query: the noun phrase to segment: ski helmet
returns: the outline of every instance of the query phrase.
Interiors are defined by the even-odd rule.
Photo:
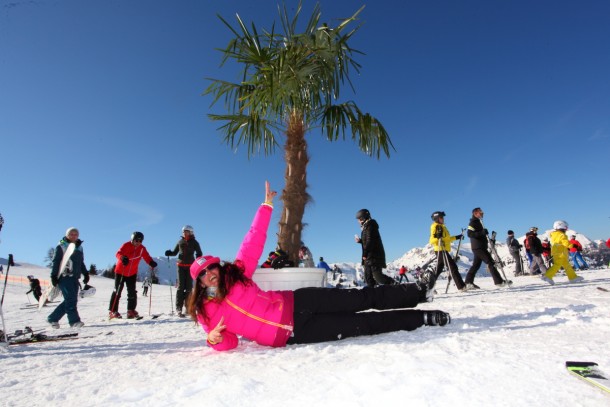
[[[531,227],[530,230],[532,232],[537,232],[538,230],[538,228],[536,227]]]
[[[131,241],[138,240],[141,242],[144,240],[144,236],[142,232],[136,231],[132,233],[131,237]]]
[[[514,231],[512,230],[508,230],[507,234],[510,235],[514,235]]]
[[[190,232],[190,234],[194,234],[194,228],[190,225],[184,225],[182,229],[182,233],[184,233],[186,231]]]
[[[568,228],[568,224],[566,221],[562,220],[558,220],[554,222],[553,227],[554,230],[567,230]]]
[[[443,217],[443,218],[447,215],[442,211],[435,211],[431,216],[432,220],[436,221],[439,219],[437,218]]]
[[[79,294],[80,298],[84,298],[93,296],[94,294],[95,296],[96,291],[95,287],[86,284],[80,292]]]
[[[370,219],[370,212],[366,209],[360,209],[356,214],[356,219],[361,220],[366,220]]]
[[[29,275],[26,277],[30,280],[34,279],[34,276],[33,275]]]

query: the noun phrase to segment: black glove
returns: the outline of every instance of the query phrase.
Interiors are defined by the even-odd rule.
[[[489,235],[489,233],[487,229],[486,228],[484,229],[483,230],[484,235]]]
[[[463,234],[458,235],[454,236],[456,240],[462,240],[464,238]]]
[[[122,256],[121,259],[122,264],[125,266],[127,266],[129,262],[129,260],[127,256]]]
[[[59,278],[57,277],[51,276],[51,280],[53,287],[57,287],[57,286],[59,282]]]
[[[153,260],[152,259],[149,263],[150,267],[155,268],[157,267],[157,263]]]
[[[75,243],[76,248],[77,247],[82,246],[80,245],[84,242],[82,240],[78,239],[77,239]]]
[[[89,282],[90,278],[89,274],[87,272],[85,275],[84,273],[84,277],[83,280],[84,284],[87,284]]]
[[[165,256],[167,256],[168,257],[173,255],[172,251],[170,250],[166,250],[165,252]]]

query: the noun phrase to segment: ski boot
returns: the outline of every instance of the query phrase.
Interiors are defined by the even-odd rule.
[[[109,311],[109,320],[116,319],[122,319],[122,315],[117,311],[118,312]]]
[[[128,310],[127,313],[127,319],[136,319],[140,317],[139,313],[135,310]]]
[[[441,311],[423,311],[423,315],[424,325],[431,326],[445,326],[451,322],[451,318],[449,314]]]

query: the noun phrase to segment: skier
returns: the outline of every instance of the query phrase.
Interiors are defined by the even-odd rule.
[[[528,241],[528,245],[530,248],[530,252],[532,256],[532,262],[530,266],[530,275],[539,274],[547,272],[547,268],[542,256],[544,250],[541,242],[537,235],[538,227],[532,227],[529,232],[527,237]]]
[[[430,233],[429,242],[433,247],[436,255],[437,265],[435,273],[432,281],[428,282],[429,287],[433,287],[436,280],[443,271],[445,267],[449,268],[451,276],[457,287],[458,291],[462,292],[467,290],[466,286],[460,274],[456,263],[450,254],[452,241],[464,239],[462,234],[451,236],[447,228],[444,223],[444,217],[447,215],[442,211],[436,211],[431,216],[433,222],[430,227]]]
[[[123,244],[116,253],[117,263],[115,269],[115,285],[109,303],[109,319],[122,318],[122,315],[118,312],[118,308],[121,295],[124,286],[127,286],[127,319],[139,318],[139,314],[136,310],[137,300],[136,282],[139,262],[143,258],[153,270],[158,264],[152,259],[144,245],[142,243],[144,239],[144,234],[138,231],[132,233],[131,240]]]
[[[42,296],[42,292],[41,288],[40,281],[37,279],[32,275],[28,275],[27,277],[29,281],[30,287],[30,289],[26,294],[32,293],[37,302],[38,302],[41,296]]]
[[[574,269],[578,269],[585,270],[589,268],[588,264],[586,262],[583,258],[581,254],[583,248],[580,242],[576,239],[576,235],[572,234],[569,241],[570,247],[569,249],[570,253],[570,257],[573,263]]]
[[[207,344],[216,350],[223,351],[237,348],[239,335],[264,346],[281,347],[290,344],[313,343],[338,340],[361,335],[369,335],[402,330],[413,330],[424,325],[443,326],[451,322],[449,314],[439,311],[404,310],[426,300],[426,291],[416,284],[405,284],[357,289],[314,288],[301,288],[294,291],[262,291],[251,278],[263,250],[273,209],[273,200],[277,193],[265,182],[265,200],[258,209],[251,226],[241,245],[234,262],[225,262],[221,265],[220,258],[208,255],[198,258],[191,267],[191,275],[196,282],[189,304],[189,312],[193,319],[202,326],[207,335]],[[359,312],[371,309],[385,310],[385,312]]]
[[[554,285],[553,277],[563,266],[570,283],[576,283],[584,280],[584,278],[577,275],[569,262],[568,249],[570,244],[566,234],[568,227],[567,221],[559,220],[554,222],[553,227],[554,231],[550,233],[551,247],[551,252],[553,259],[553,265],[547,271],[547,272],[541,275],[541,279],[551,285]]]
[[[548,237],[545,237],[542,242],[542,253],[547,269],[552,265],[551,246]],[[539,271],[538,274],[540,273]]]
[[[323,257],[320,257],[319,260],[319,264],[318,262],[317,268],[323,268],[327,272],[331,271],[331,269],[329,265],[324,261]]]
[[[301,241],[301,246],[299,250],[299,267],[311,268],[315,267],[312,253],[311,252],[307,246],[302,242]]]
[[[492,277],[496,287],[503,287],[513,285],[511,280],[506,281],[502,279],[495,266],[492,258],[488,250],[488,231],[483,227],[482,220],[484,216],[484,211],[478,207],[472,210],[472,217],[469,224],[467,233],[471,243],[471,248],[474,255],[473,263],[466,276],[465,281],[467,289],[480,289],[474,282],[475,276],[483,261],[487,266],[488,270]]]
[[[379,226],[377,222],[371,218],[370,212],[366,209],[361,209],[356,214],[356,218],[360,225],[362,231],[360,237],[355,236],[355,242],[362,245],[362,263],[364,267],[364,276],[365,282],[368,287],[373,287],[377,284],[393,284],[396,282],[390,277],[382,273],[382,269],[387,267],[384,248],[379,231]]]
[[[74,227],[70,227],[55,249],[52,261],[51,278],[52,285],[60,289],[64,299],[46,319],[52,327],[56,329],[60,328],[59,321],[63,316],[67,314],[68,321],[71,327],[79,328],[84,325],[80,318],[77,308],[80,275],[83,274],[83,281],[86,285],[89,280],[89,276],[88,271],[84,263],[84,257],[82,245],[82,240],[79,239],[79,233],[78,229]],[[65,251],[67,250],[70,243],[74,243],[76,247],[74,251],[70,257],[64,270],[60,270]]]
[[[516,276],[520,276],[524,274],[523,272],[521,260],[520,250],[522,246],[514,236],[514,232],[512,230],[508,230],[507,235],[506,243],[510,253],[516,263],[516,267],[514,275]]]
[[[149,277],[145,277],[142,284],[143,294],[143,296],[147,296],[148,290],[151,284]]]
[[[402,264],[399,270],[399,278],[398,282],[401,283],[402,283],[403,278],[406,282],[408,282],[408,278],[406,274],[407,272],[407,268],[403,265]]]
[[[203,254],[199,243],[196,239],[194,233],[194,228],[190,225],[185,225],[182,229],[182,237],[177,243],[174,249],[165,251],[165,256],[174,256],[178,253],[177,275],[176,312],[179,317],[185,317],[185,313],[183,312],[183,308],[187,303],[193,284],[189,270],[196,257],[200,257]]]

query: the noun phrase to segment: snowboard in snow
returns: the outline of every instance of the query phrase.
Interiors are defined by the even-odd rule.
[[[568,371],[577,377],[588,382],[593,385],[609,393],[610,393],[610,377],[599,368],[597,363],[593,362],[567,361],[565,364]]]

